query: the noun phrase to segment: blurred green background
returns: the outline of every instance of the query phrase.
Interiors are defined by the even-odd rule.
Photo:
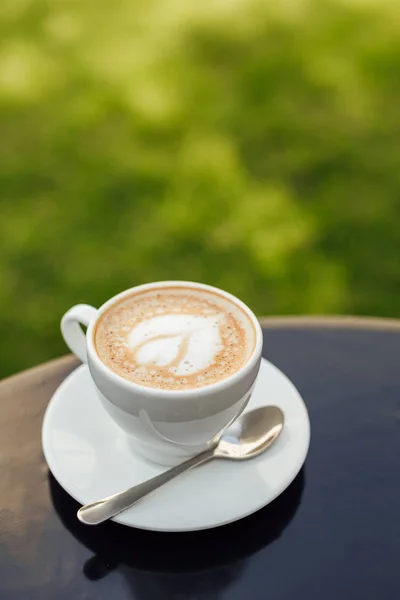
[[[59,330],[59,317],[75,302],[98,304],[125,288],[151,280],[186,279],[211,283],[237,294],[260,315],[319,313],[400,316],[400,107],[400,6],[397,1],[205,0],[87,1],[1,0],[0,7],[0,371],[1,377],[66,352]]]

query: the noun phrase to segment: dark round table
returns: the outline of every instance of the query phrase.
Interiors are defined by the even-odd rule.
[[[334,318],[330,319],[264,319],[265,356],[289,376],[301,392],[311,416],[311,447],[304,467],[289,488],[270,505],[242,521],[213,530],[190,533],[163,534],[130,529],[111,522],[97,527],[86,527],[76,520],[77,503],[65,493],[49,472],[41,451],[41,423],[49,398],[65,376],[79,363],[72,356],[59,359],[0,382],[0,518],[0,600],[160,600],[167,599],[276,600],[379,600],[400,598],[400,321]]]

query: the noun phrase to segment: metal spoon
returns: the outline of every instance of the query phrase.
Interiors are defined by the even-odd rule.
[[[194,467],[216,458],[235,460],[243,460],[252,458],[260,454],[273,444],[282,431],[284,423],[284,414],[277,406],[266,406],[254,410],[240,416],[223,434],[215,446],[166,471],[159,475],[119,493],[114,494],[103,499],[86,505],[80,508],[77,513],[78,520],[86,524],[93,525],[101,523],[113,517],[130,507],[144,497],[180,474]]]

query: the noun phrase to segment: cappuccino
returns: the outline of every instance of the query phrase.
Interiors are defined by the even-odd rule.
[[[166,390],[181,390],[202,387],[216,383],[232,375],[244,366],[254,351],[256,338],[255,328],[250,318],[242,308],[222,295],[203,289],[180,286],[174,287],[170,286],[135,292],[112,305],[100,316],[94,334],[94,340],[97,353],[104,364],[120,376],[139,385]]]

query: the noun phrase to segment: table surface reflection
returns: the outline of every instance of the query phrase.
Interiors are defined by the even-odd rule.
[[[311,445],[306,464],[292,484],[277,500],[254,515],[233,524],[203,532],[167,534],[130,529],[111,522],[97,527],[86,527],[76,520],[77,503],[65,493],[48,471],[41,449],[41,425],[44,411],[55,388],[79,362],[67,356],[0,382],[0,455],[1,459],[0,498],[0,600],[103,600],[222,599],[285,600],[290,598],[372,600],[398,597],[400,552],[399,479],[400,447],[400,322],[360,319],[269,319],[263,321],[265,356],[286,373],[300,390],[311,416]]]

